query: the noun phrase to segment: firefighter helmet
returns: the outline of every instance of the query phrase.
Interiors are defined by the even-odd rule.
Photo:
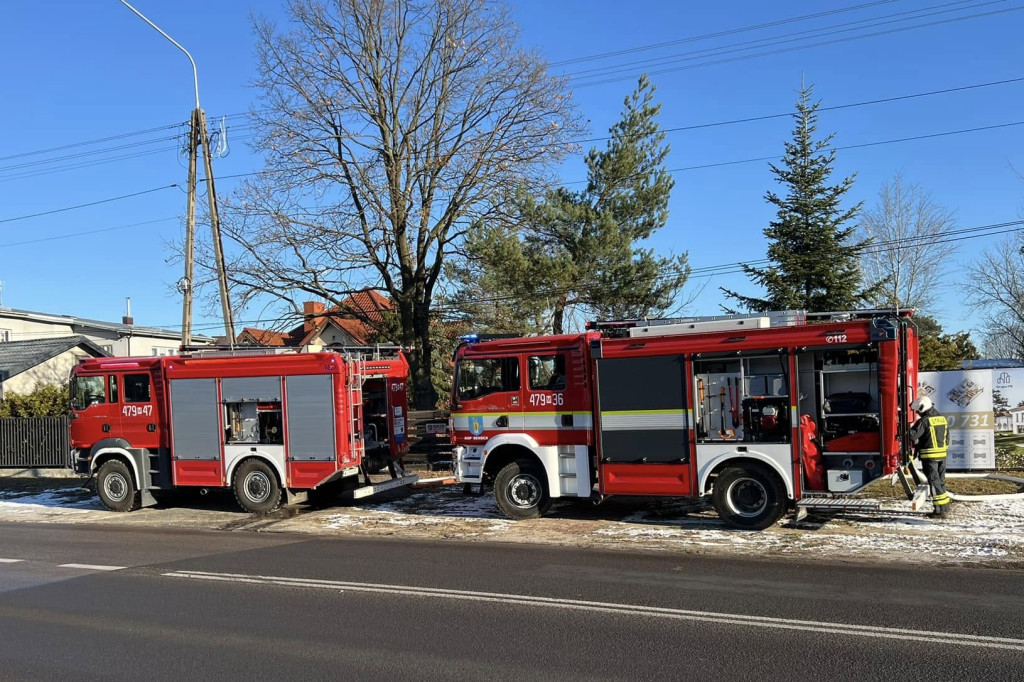
[[[912,410],[920,414],[922,414],[928,411],[932,408],[933,404],[930,398],[926,396],[922,396],[912,401],[910,406]]]

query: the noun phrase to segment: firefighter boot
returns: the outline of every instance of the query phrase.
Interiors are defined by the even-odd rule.
[[[933,507],[933,511],[927,517],[934,519],[939,519],[946,518],[948,511],[948,505],[939,505]]]

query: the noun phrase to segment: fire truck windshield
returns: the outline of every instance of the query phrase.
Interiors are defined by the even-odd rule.
[[[105,402],[104,378],[100,376],[73,376],[71,380],[70,392],[72,410],[83,410],[94,404],[101,404]]]

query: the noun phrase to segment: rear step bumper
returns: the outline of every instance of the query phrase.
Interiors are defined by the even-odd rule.
[[[341,495],[342,499],[362,499],[389,490],[411,485],[419,480],[419,475],[412,474],[382,482],[369,485],[362,486],[346,492]]]
[[[872,499],[850,498],[812,498],[803,498],[797,502],[797,508],[809,511],[831,511],[836,512],[847,511],[874,512],[882,510],[880,501]]]

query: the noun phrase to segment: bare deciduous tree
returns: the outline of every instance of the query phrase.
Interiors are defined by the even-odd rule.
[[[363,320],[409,348],[417,407],[432,407],[437,397],[431,383],[430,306],[446,259],[453,256],[470,223],[505,221],[504,202],[518,186],[537,187],[582,131],[562,80],[550,77],[540,57],[517,46],[517,31],[505,7],[488,0],[292,0],[288,6],[290,23],[284,32],[264,20],[255,21],[261,107],[251,114],[257,133],[255,148],[265,154],[266,168],[225,206],[223,232],[238,245],[230,269],[235,300],[244,305],[275,299],[299,313],[302,300],[316,297],[337,304],[357,291],[379,290],[394,302],[398,331],[385,329],[372,315]]]
[[[876,306],[927,309],[935,302],[936,289],[942,276],[942,265],[952,252],[952,246],[936,241],[954,225],[954,212],[936,203],[929,193],[918,185],[905,183],[901,174],[897,175],[880,190],[876,205],[861,213],[860,226],[865,238],[873,241],[863,252],[861,265],[867,282],[884,282],[873,301]]]
[[[996,247],[985,251],[968,269],[969,275],[965,283],[970,293],[970,301],[974,308],[984,315],[986,355],[1024,359],[1024,235],[1016,233],[1007,238]]]

